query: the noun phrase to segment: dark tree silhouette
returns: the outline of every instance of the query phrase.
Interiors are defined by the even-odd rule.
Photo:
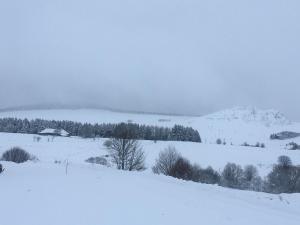
[[[187,127],[176,125],[171,129],[166,127],[152,126],[141,125],[132,123],[108,124],[92,124],[86,123],[84,124],[76,122],[69,121],[41,120],[42,119],[30,120],[24,119],[24,120],[12,118],[2,118],[0,121],[0,132],[19,133],[37,134],[41,131],[46,128],[59,129],[63,129],[67,131],[72,136],[79,136],[85,138],[93,138],[97,137],[108,138],[118,138],[123,129],[130,130],[130,135],[132,139],[145,140],[155,140],[170,141],[174,140],[179,141],[202,142],[200,136],[197,130]]]
[[[103,144],[107,149],[109,153],[112,158],[112,162],[116,165],[118,169],[123,170],[128,170],[130,171],[135,170],[140,171],[145,169],[145,155],[139,143],[136,139],[131,139],[135,136],[134,131],[124,124],[120,124],[115,134],[116,137],[108,140]]]

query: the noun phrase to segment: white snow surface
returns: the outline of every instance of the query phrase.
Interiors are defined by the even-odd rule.
[[[175,146],[179,152],[193,163],[197,163],[204,167],[211,166],[217,170],[222,170],[227,163],[231,162],[239,164],[243,166],[250,164],[257,166],[259,171],[262,176],[266,175],[271,170],[274,163],[276,163],[278,157],[282,155],[286,155],[290,157],[295,164],[300,164],[300,155],[298,151],[289,151],[285,149],[284,142],[275,141],[271,147],[262,148],[258,148],[238,146],[199,143],[183,142],[174,142],[160,141],[156,142],[150,141],[141,141],[141,144],[146,154],[146,165],[149,169],[154,165],[155,161],[161,151],[169,146]],[[14,146],[18,146],[25,149],[30,153],[36,156],[40,161],[50,163],[56,161],[69,161],[75,163],[82,163],[90,157],[106,155],[107,152],[103,145],[105,139],[86,139],[78,137],[53,137],[41,136],[40,142],[34,142],[34,135],[22,134],[0,133],[0,155],[8,149]],[[294,140],[300,142],[300,137]]]
[[[261,123],[266,126],[277,125],[290,125],[291,121],[290,120],[286,118],[284,114],[276,110],[262,110],[255,107],[249,107],[251,106],[247,107],[237,107],[218,112],[210,115],[206,116],[206,118],[216,120],[225,120],[229,121],[236,120],[241,120],[245,122],[256,122]]]
[[[200,184],[152,174],[151,169],[160,151],[170,145],[175,146],[179,152],[193,163],[197,163],[204,167],[211,166],[217,170],[222,170],[226,163],[233,162],[244,166],[250,164],[257,166],[261,176],[266,176],[280,155],[288,155],[295,164],[300,164],[300,151],[288,151],[285,147],[288,142],[300,142],[300,138],[283,141],[272,141],[268,139],[271,133],[286,130],[299,132],[299,124],[289,122],[282,114],[271,111],[256,110],[255,116],[247,109],[237,108],[202,117],[186,117],[121,113],[99,110],[43,110],[0,113],[0,117],[37,118],[60,120],[64,119],[92,123],[132,121],[137,123],[166,126],[180,124],[193,127],[199,131],[204,143],[140,141],[146,154],[147,171],[142,172],[126,172],[84,162],[87,158],[108,154],[103,146],[104,139],[85,139],[77,137],[44,137],[38,142],[34,141],[35,135],[0,133],[0,155],[12,146],[20,146],[37,157],[38,161],[19,164],[1,161],[6,170],[0,175],[0,225],[97,225],[142,225],[177,225],[187,224],[224,225],[283,225],[281,224],[298,225],[300,220],[300,194],[285,194],[277,195],[229,189],[211,185]],[[265,149],[239,146],[245,141],[252,145],[259,141],[266,143]],[[227,145],[215,145],[216,138],[226,139]]]
[[[38,157],[39,161],[20,164],[1,162],[6,169],[0,176],[0,209],[1,215],[0,224],[11,225],[54,225],[80,225],[84,224],[95,225],[143,224],[148,225],[184,224],[235,225],[251,225],[280,224],[298,225],[300,218],[300,194],[289,194],[276,195],[228,189],[216,186],[183,181],[168,177],[155,175],[150,171],[160,151],[169,145],[174,145],[182,155],[204,167],[210,165],[216,169],[222,169],[227,162],[233,162],[243,165],[252,164],[257,166],[261,175],[265,176],[271,169],[278,156],[284,154],[290,156],[295,164],[300,164],[300,156],[298,152],[281,149],[257,149],[238,146],[177,142],[161,142],[141,141],[147,156],[147,170],[143,172],[125,172],[114,169],[86,163],[85,159],[94,156],[100,156],[107,153],[103,147],[104,139],[86,139],[75,137],[58,137],[54,138],[42,137],[40,142],[33,142],[34,135],[0,133],[0,154],[12,146],[20,146],[32,154]],[[66,174],[66,166],[68,162],[68,168]]]
[[[300,217],[300,194],[286,195],[278,195],[232,190],[214,186],[182,181],[167,177],[150,174],[146,172],[124,172],[98,166],[75,164],[70,165],[66,175],[64,165],[42,162],[37,163],[28,163],[17,165],[10,163],[3,164],[7,170],[1,177],[0,198],[1,224],[10,225],[87,225],[128,225],[167,225],[197,224],[218,225],[250,225],[281,224],[298,225]]]

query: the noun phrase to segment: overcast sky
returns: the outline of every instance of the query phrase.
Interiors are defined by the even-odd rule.
[[[96,105],[128,110],[151,111],[190,114],[201,114],[240,105],[250,105],[262,108],[275,108],[287,114],[291,119],[300,120],[300,0],[161,0],[111,0],[107,1],[95,0],[7,0],[0,3],[0,108],[22,105],[57,103],[64,104]]]

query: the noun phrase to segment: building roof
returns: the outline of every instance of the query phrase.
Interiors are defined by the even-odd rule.
[[[52,135],[67,136],[70,134],[66,131],[62,129],[57,129],[47,128],[45,129],[40,132],[39,133],[39,134],[43,134],[45,135],[47,134]]]

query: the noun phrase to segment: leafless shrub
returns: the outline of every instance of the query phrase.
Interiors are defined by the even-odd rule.
[[[216,144],[221,145],[222,143],[222,141],[219,137],[216,141]]]
[[[170,172],[170,176],[180,179],[187,180],[192,180],[193,176],[193,167],[189,161],[189,160],[186,159],[182,157],[180,157],[172,167]]]
[[[1,159],[5,161],[9,161],[17,163],[21,163],[25,162],[29,160],[37,160],[37,158],[33,156],[32,157],[29,153],[22,149],[18,147],[14,147],[4,152]]]
[[[181,156],[173,146],[168,146],[165,150],[159,153],[159,156],[156,160],[155,166],[152,169],[154,173],[159,174],[163,174],[169,176],[171,176],[171,171],[174,165]]]
[[[108,162],[106,158],[102,157],[91,157],[86,160],[85,161],[89,163],[102,165],[107,166],[108,166]]]
[[[1,163],[0,165],[0,175],[4,170],[4,169]]]
[[[228,163],[225,167],[222,173],[221,180],[221,186],[232,188],[238,188],[238,190],[241,186],[243,175],[243,170],[240,166],[233,163]]]

